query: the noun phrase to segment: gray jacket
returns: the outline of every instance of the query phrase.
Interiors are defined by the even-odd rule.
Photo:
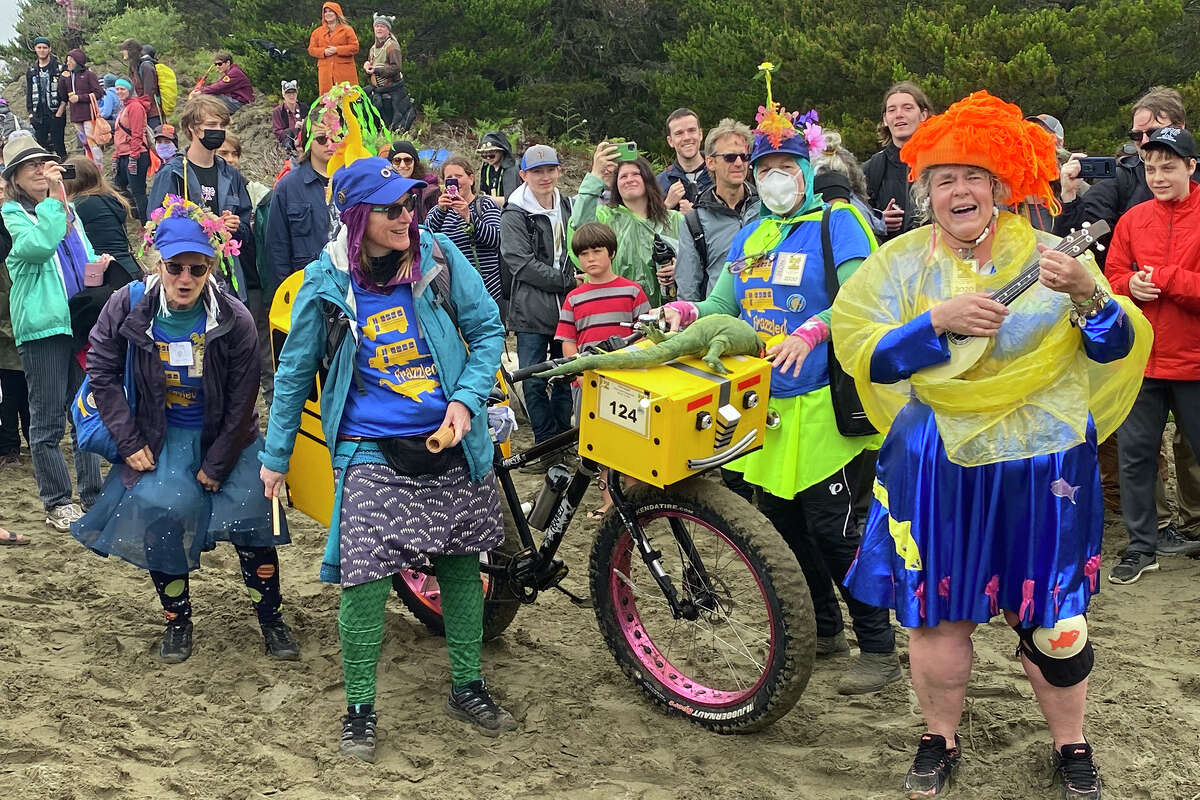
[[[570,258],[569,241],[564,242],[561,257],[556,264],[554,234],[550,218],[545,210],[539,208],[523,184],[510,197],[501,214],[500,252],[502,280],[512,280],[508,296],[509,308],[506,318],[508,329],[515,332],[529,332],[553,335],[556,329],[560,310],[566,293],[576,287],[575,271]],[[571,200],[559,192],[562,233],[565,238],[572,209]]]
[[[691,212],[685,215],[685,225],[680,231],[680,242],[675,274],[679,300],[702,301],[714,287],[726,261],[733,238],[741,228],[758,218],[760,203],[753,187],[747,182],[746,187],[747,195],[738,209],[731,209],[715,193],[715,187],[705,190],[698,198]],[[701,250],[706,250],[707,259],[701,259]],[[698,226],[702,239],[696,236]]]

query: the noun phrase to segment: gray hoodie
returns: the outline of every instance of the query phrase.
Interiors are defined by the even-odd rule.
[[[522,184],[510,197],[501,214],[501,276],[509,303],[507,319],[509,331],[554,334],[565,294],[576,286],[574,270],[569,257],[569,242],[567,238],[567,222],[571,215],[571,201],[556,189],[554,203],[558,211],[557,218],[550,210],[542,208],[526,185]]]

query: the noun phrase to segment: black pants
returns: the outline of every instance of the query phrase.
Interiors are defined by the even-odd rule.
[[[29,438],[30,413],[28,402],[28,391],[24,373],[19,370],[0,370],[0,390],[4,396],[0,404],[0,456],[19,453],[22,434],[28,444]]]
[[[1158,461],[1162,438],[1169,410],[1174,409],[1176,426],[1195,453],[1200,453],[1200,381],[1179,381],[1145,378],[1132,408],[1118,431],[1118,461],[1122,517],[1129,533],[1129,551],[1152,555],[1157,551],[1157,515],[1155,501],[1155,484],[1159,480]]]
[[[861,455],[832,475],[802,491],[789,501],[758,490],[759,508],[785,539],[795,554],[805,575],[813,601],[818,636],[833,636],[843,630],[844,623],[834,587],[835,582],[850,611],[853,627],[861,652],[890,653],[896,646],[889,610],[868,605],[854,598],[842,584],[861,542],[861,534],[854,508],[856,487],[861,471]]]
[[[144,224],[147,218],[147,172],[149,168],[150,161],[148,152],[144,151],[135,159],[131,159],[128,155],[118,157],[115,167],[114,186],[130,200],[134,207],[136,215],[139,221]]]
[[[241,566],[243,580],[261,625],[273,624],[281,619],[280,609],[282,604],[280,586],[278,556],[275,547],[235,547]],[[188,575],[173,575],[152,571],[150,575],[161,602],[166,620],[171,623],[182,624],[190,620],[192,612],[190,600],[190,581]]]
[[[65,132],[66,120],[65,115],[56,117],[52,114],[37,115],[31,120],[36,141],[47,150],[58,155],[61,160],[66,158]]]
[[[387,127],[394,132],[402,132],[408,130],[415,119],[415,110],[403,80],[399,80],[387,87],[367,87],[368,96],[376,106]]]

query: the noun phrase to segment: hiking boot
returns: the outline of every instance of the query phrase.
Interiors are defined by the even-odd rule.
[[[959,737],[955,734],[955,746],[948,750],[945,737],[927,732],[921,738],[915,758],[905,778],[904,789],[907,798],[915,799],[936,796],[950,786],[961,757]]]
[[[0,468],[12,466],[17,468],[23,464],[19,452],[11,452],[0,455]]]
[[[849,652],[850,648],[845,636],[844,631],[841,631],[832,636],[817,636],[816,640],[815,655],[818,657],[829,657]]]
[[[1182,535],[1173,524],[1170,524],[1159,530],[1156,548],[1157,555],[1170,556],[1186,555],[1190,556],[1200,553],[1200,541],[1194,541]]]
[[[192,622],[189,620],[181,624],[173,622],[167,624],[164,632],[159,654],[161,659],[168,663],[181,663],[191,656],[192,649],[192,637],[193,627]]]
[[[1065,745],[1053,754],[1056,779],[1062,783],[1062,800],[1077,800],[1082,797],[1088,800],[1101,800],[1101,782],[1091,746],[1085,742]]]
[[[77,505],[73,503],[69,503],[57,506],[47,512],[47,516],[46,523],[57,530],[64,532],[69,532],[71,523],[80,519],[83,515],[83,510]]]
[[[1155,571],[1159,570],[1159,565],[1154,554],[1148,554],[1127,550],[1118,565],[1112,569],[1108,579],[1110,583],[1125,585],[1132,584],[1138,581],[1144,572]]]
[[[359,711],[350,710],[342,719],[342,732],[339,747],[340,754],[354,757],[372,764],[376,759],[376,736],[377,716],[371,705],[357,707]]]
[[[300,644],[287,624],[280,620],[262,626],[262,632],[264,637],[267,654],[273,659],[294,661],[300,659]]]
[[[518,726],[511,714],[499,706],[491,697],[487,690],[484,681],[480,679],[469,683],[462,687],[452,688],[445,704],[446,713],[455,718],[473,724],[486,736],[497,737],[503,732],[515,730]]]
[[[858,658],[839,682],[837,689],[839,694],[848,695],[871,693],[882,690],[886,685],[901,678],[901,671],[897,653],[893,651],[886,653],[872,653],[860,651]]]

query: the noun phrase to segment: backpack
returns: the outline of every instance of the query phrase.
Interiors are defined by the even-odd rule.
[[[159,94],[158,101],[163,114],[170,114],[176,109],[178,97],[178,84],[176,74],[173,69],[164,64],[156,62],[154,66],[158,79],[158,88]]]
[[[694,246],[698,256],[700,271],[706,278],[701,284],[701,300],[707,295],[708,280],[707,276],[708,264],[708,248],[706,238],[698,213],[698,209],[693,208],[684,217],[689,232],[693,240]]]

